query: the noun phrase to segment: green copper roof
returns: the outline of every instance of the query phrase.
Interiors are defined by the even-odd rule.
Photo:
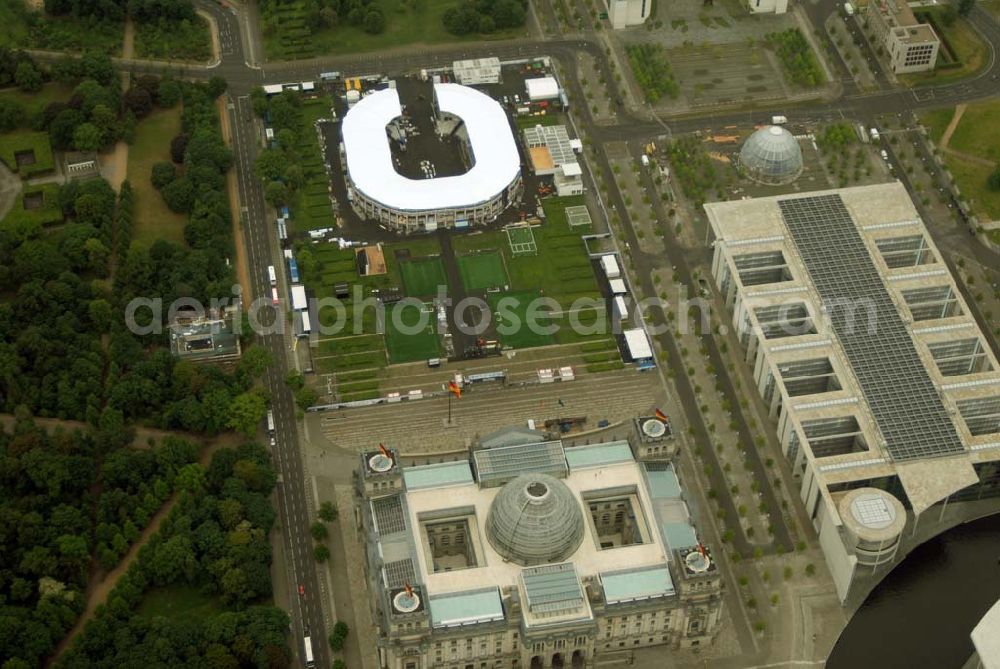
[[[499,589],[494,587],[486,589],[439,595],[432,595],[429,600],[432,625],[436,627],[447,627],[503,620],[504,616]]]
[[[607,443],[567,448],[564,454],[571,469],[579,469],[591,467],[595,467],[624,462],[629,462],[634,460],[631,449],[627,441],[617,441]]]
[[[662,535],[664,540],[668,545],[671,550],[677,550],[694,547],[698,545],[696,533],[694,529],[689,523],[681,522],[667,522],[662,525]]]
[[[604,590],[606,603],[610,604],[673,595],[675,591],[669,571],[666,566],[652,568],[622,571],[610,573],[601,573],[600,577]]]
[[[470,464],[466,461],[460,461],[403,468],[403,477],[407,490],[414,490],[472,483],[473,479]]]
[[[649,483],[651,496],[655,499],[660,498],[679,498],[681,495],[681,488],[677,477],[672,468],[653,470],[647,469],[646,473]]]

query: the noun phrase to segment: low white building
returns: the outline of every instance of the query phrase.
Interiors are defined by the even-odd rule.
[[[610,22],[613,29],[623,29],[632,26],[644,24],[652,9],[653,0],[606,0]]]
[[[777,14],[783,14],[787,12],[788,8],[788,0],[747,0],[748,8],[752,14],[760,14],[764,13]]]
[[[495,57],[488,58],[457,60],[453,62],[452,69],[458,83],[465,86],[487,84],[496,84],[500,82],[501,66],[499,58]]]
[[[551,76],[544,77],[525,79],[526,92],[530,101],[534,102],[557,99],[559,96],[559,87],[555,78]]]
[[[540,176],[552,176],[558,196],[565,196],[582,194],[584,190],[582,178],[582,170],[565,125],[547,126],[539,125],[523,129],[523,137],[533,171]]]

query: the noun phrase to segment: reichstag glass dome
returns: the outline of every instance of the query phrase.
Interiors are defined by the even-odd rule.
[[[529,566],[565,560],[577,550],[584,536],[584,520],[578,500],[563,482],[549,475],[536,473],[521,475],[507,483],[495,497],[486,520],[486,534],[491,545],[503,558],[524,566]]]
[[[771,126],[758,129],[745,142],[740,153],[740,164],[750,178],[763,184],[776,185],[791,183],[800,175],[803,169],[802,153],[798,142],[786,128],[779,126]]]

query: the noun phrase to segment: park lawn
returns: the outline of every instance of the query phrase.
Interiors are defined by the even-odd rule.
[[[978,103],[969,105],[962,117],[949,142],[949,147],[960,152],[994,161],[1000,161],[1000,100],[993,100],[988,102]]]
[[[139,616],[150,620],[156,617],[164,617],[177,619],[184,618],[197,622],[201,622],[225,611],[225,607],[214,598],[204,595],[199,589],[185,585],[176,584],[151,589],[146,592],[137,608],[137,612]]]
[[[267,57],[272,60],[307,57],[314,54],[351,54],[385,50],[417,44],[434,45],[458,42],[480,42],[484,40],[500,40],[526,35],[527,27],[494,32],[487,35],[452,35],[445,30],[442,19],[446,10],[460,3],[454,0],[373,0],[383,11],[386,21],[385,31],[376,35],[368,34],[360,27],[343,24],[333,28],[321,28],[310,35],[300,24],[301,19],[292,12],[288,21],[264,39]],[[290,40],[282,31],[289,31],[293,36]]]
[[[551,126],[558,125],[564,122],[560,114],[554,113],[546,113],[541,115],[523,115],[514,117],[516,124],[519,130],[540,126]]]
[[[412,303],[402,302],[387,307],[385,327],[385,337],[390,363],[394,364],[419,361],[439,357],[442,351],[439,337],[436,331],[437,320],[433,307],[426,302],[421,308]],[[419,331],[413,331],[417,326],[423,324]]]
[[[922,125],[926,127],[930,138],[936,143],[939,143],[941,138],[955,113],[955,107],[945,107],[947,108],[933,110],[922,113],[919,118]]]
[[[64,219],[62,211],[58,201],[59,184],[48,183],[37,186],[27,186],[16,198],[14,205],[3,220],[3,227],[7,229],[22,229],[26,226],[47,226],[61,223]],[[35,194],[42,194],[42,203],[40,207],[29,209],[24,208],[25,200]]]
[[[0,135],[0,158],[12,172],[19,174],[23,178],[28,177],[52,171],[54,167],[54,159],[48,134],[44,132],[35,132],[22,130]],[[24,151],[33,151],[35,163],[18,168],[15,155]]]
[[[987,185],[987,180],[994,168],[972,163],[950,154],[944,153],[946,166],[953,176],[963,198],[969,202],[975,216],[981,220],[1000,220],[1000,192],[990,190]]]
[[[196,15],[195,20],[169,21],[162,19],[158,23],[145,22],[137,25],[135,35],[135,55],[140,58],[165,59],[176,61],[187,61],[206,62],[212,58],[212,44],[210,26],[204,18]]]
[[[545,312],[551,312],[551,309],[540,306],[534,307],[532,318],[529,322],[528,309],[542,296],[539,290],[524,290],[488,294],[487,300],[494,317],[498,335],[503,346],[517,349],[549,345],[553,343],[553,335],[537,329],[559,324],[554,319],[545,316]],[[534,322],[538,327],[534,328],[528,324]]]
[[[181,106],[169,109],[153,111],[136,126],[135,139],[129,151],[127,175],[135,196],[134,223],[133,239],[148,244],[160,239],[184,243],[184,229],[187,222],[186,216],[171,211],[164,202],[160,194],[153,186],[150,180],[153,165],[158,162],[170,162],[170,140],[181,131]]]
[[[440,258],[433,257],[408,260],[400,263],[400,270],[403,285],[406,295],[410,297],[432,297],[437,295],[439,286],[447,286],[447,281],[443,265]]]
[[[29,124],[32,116],[43,111],[46,106],[53,102],[64,102],[72,96],[73,88],[63,84],[53,82],[44,84],[39,92],[27,93],[15,88],[0,89],[0,99],[14,102],[22,106],[26,112],[26,120]]]
[[[497,251],[488,251],[482,253],[461,256],[457,258],[459,270],[463,284],[468,291],[477,291],[495,287],[503,287],[509,283],[503,264],[502,256]]]

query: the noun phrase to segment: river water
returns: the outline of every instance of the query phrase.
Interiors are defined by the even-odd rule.
[[[916,549],[880,583],[851,620],[835,646],[827,664],[828,669],[894,668],[907,669],[958,669],[974,651],[968,635],[982,616],[1000,597],[1000,514],[957,527],[927,542]]]

